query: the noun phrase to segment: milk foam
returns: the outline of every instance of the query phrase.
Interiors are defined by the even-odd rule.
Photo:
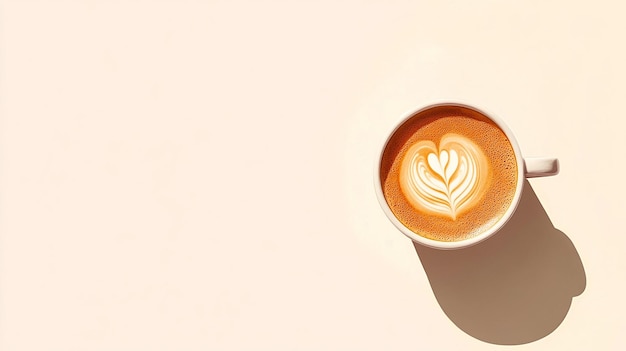
[[[401,190],[413,207],[427,213],[448,217],[455,221],[457,216],[470,209],[478,203],[486,191],[487,177],[489,170],[489,162],[482,150],[471,140],[459,134],[449,133],[442,136],[438,148],[432,140],[422,140],[412,145],[408,150],[402,161],[399,176]]]

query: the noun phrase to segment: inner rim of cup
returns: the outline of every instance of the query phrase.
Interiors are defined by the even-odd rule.
[[[462,103],[454,102],[443,102],[426,106],[417,110],[413,110],[402,119],[388,135],[378,157],[376,164],[375,176],[376,194],[383,210],[392,223],[404,234],[414,241],[427,246],[442,249],[453,249],[471,246],[480,242],[490,237],[503,227],[517,208],[522,191],[524,180],[524,165],[523,160],[519,146],[512,132],[504,122],[494,115],[474,106]],[[510,205],[503,215],[493,226],[476,236],[463,240],[447,242],[430,239],[412,231],[399,221],[395,215],[391,210],[384,196],[380,179],[380,173],[383,155],[390,141],[397,131],[402,128],[404,124],[417,115],[430,110],[445,107],[458,107],[472,110],[491,120],[498,128],[504,132],[513,148],[517,166],[517,182],[514,196]]]

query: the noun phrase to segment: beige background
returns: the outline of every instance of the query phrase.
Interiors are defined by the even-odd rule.
[[[500,344],[521,344],[519,350],[620,350],[626,342],[624,199],[623,173],[626,81],[625,7],[618,2],[523,1],[50,1],[1,1],[0,62],[0,350],[29,350],[497,350]],[[371,181],[374,155],[390,129],[407,110],[444,99],[463,100],[488,109],[507,121],[527,156],[558,156],[562,163],[559,177],[531,180],[520,212],[498,236],[471,251],[444,254],[415,247],[389,223],[376,202]]]

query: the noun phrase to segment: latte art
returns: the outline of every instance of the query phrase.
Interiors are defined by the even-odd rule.
[[[393,133],[386,144],[380,159],[379,168],[380,181],[385,201],[395,217],[403,226],[419,236],[436,241],[453,242],[469,239],[480,235],[494,226],[506,215],[514,201],[522,170],[518,169],[518,159],[512,145],[505,132],[487,116],[479,111],[460,105],[433,105],[417,112],[405,120]]]
[[[478,203],[485,192],[489,178],[489,163],[487,158],[479,147],[472,140],[457,134],[449,133],[442,136],[438,148],[433,141],[425,140],[419,141],[411,146],[402,160],[399,175],[401,189],[407,199],[413,207],[428,213],[446,216],[456,221],[457,216],[468,210]]]

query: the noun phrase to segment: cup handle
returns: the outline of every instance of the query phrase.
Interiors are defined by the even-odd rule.
[[[559,164],[558,159],[554,158],[524,158],[525,174],[526,178],[531,178],[549,176],[555,175],[559,173]]]

